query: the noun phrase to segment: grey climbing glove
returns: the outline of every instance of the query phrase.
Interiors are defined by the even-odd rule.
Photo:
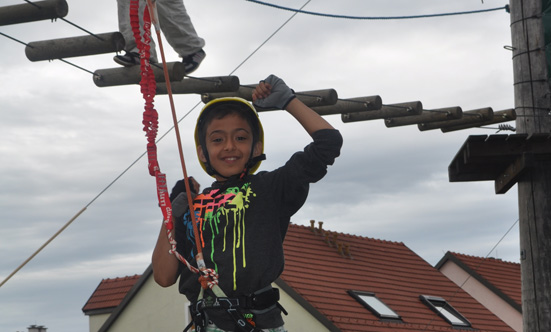
[[[254,101],[254,106],[260,109],[270,110],[277,109],[284,110],[292,99],[296,98],[294,91],[287,86],[283,80],[278,77],[274,75],[270,75],[263,81],[271,86],[271,91],[270,95],[265,98]]]
[[[181,193],[177,195],[175,199],[172,200],[172,213],[175,219],[176,218],[180,218],[187,212],[189,204],[188,203],[187,195],[185,192],[181,192]],[[195,198],[196,194],[192,193],[192,198]]]

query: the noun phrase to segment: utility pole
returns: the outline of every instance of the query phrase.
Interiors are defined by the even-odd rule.
[[[524,332],[534,332],[551,331],[551,157],[547,154],[534,154],[531,149],[525,149],[524,160],[528,160],[526,170],[518,179],[520,247],[521,253],[523,328]],[[514,90],[517,133],[531,135],[546,134],[551,136],[551,96],[549,74],[550,63],[545,59],[550,58],[546,53],[546,39],[551,41],[551,15],[547,19],[550,23],[545,23],[544,9],[551,1],[545,0],[510,0],[511,28],[513,53]]]

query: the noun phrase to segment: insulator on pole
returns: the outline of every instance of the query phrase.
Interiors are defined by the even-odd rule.
[[[66,16],[68,12],[68,3],[64,0],[48,0],[46,1],[34,1],[31,3],[22,4],[0,7],[0,26],[10,25],[44,20],[61,18]]]
[[[459,107],[446,107],[448,108],[443,108],[427,110],[423,110],[420,115],[415,115],[402,117],[388,118],[385,119],[385,124],[387,128],[393,127],[417,124],[422,123],[427,123],[439,121],[445,121],[453,119],[458,119],[462,117],[462,109]]]
[[[112,32],[93,35],[88,35],[66,38],[41,41],[32,42],[28,43],[25,49],[25,54],[30,61],[37,61],[76,57],[116,52],[120,52],[124,49],[125,43],[124,38],[120,32]]]
[[[391,117],[395,117],[417,115],[422,112],[422,103],[419,101],[412,101],[414,102],[409,102],[394,104],[384,105],[378,110],[367,111],[350,113],[346,113],[341,115],[341,120],[346,123],[349,122],[363,121],[379,119],[383,119]]]
[[[171,90],[173,94],[189,94],[193,93],[197,94],[210,93],[235,92],[239,89],[239,78],[236,76],[222,76],[218,77],[186,77],[181,81],[171,83]],[[165,82],[157,84],[156,93],[160,95],[168,93]]]
[[[104,69],[95,70],[93,77],[94,83],[99,87],[104,87],[135,84],[139,84],[141,79],[140,66],[136,65],[137,66]],[[184,65],[180,62],[168,62],[167,67],[171,83],[172,82],[182,80],[184,76]],[[163,69],[156,66],[152,66],[156,82],[165,82],[165,79]]]

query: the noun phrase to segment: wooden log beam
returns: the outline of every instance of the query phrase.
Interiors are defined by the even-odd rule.
[[[316,90],[297,92],[295,93],[296,97],[306,105],[310,107],[333,105],[337,103],[338,97],[336,90],[332,89],[325,89],[321,90]],[[239,97],[252,102],[252,93],[257,84],[251,84],[249,85],[241,85],[238,91],[226,93],[207,93],[202,95],[202,101],[206,103],[213,99],[225,97]],[[259,110],[259,112],[268,110]]]
[[[470,124],[478,124],[488,121],[492,120],[494,115],[492,108],[488,107],[463,112],[463,116],[459,119],[452,120],[446,121],[442,121],[427,123],[422,123],[418,124],[418,129],[421,131],[436,129],[439,129],[443,127],[450,127],[463,125]]]
[[[442,133],[466,129],[468,128],[477,127],[495,124],[511,121],[516,119],[516,113],[514,109],[506,109],[508,110],[497,111],[493,113],[493,119],[485,121],[479,123],[455,125],[456,126],[446,126],[441,128]]]
[[[363,97],[359,97],[346,99],[341,99],[337,101],[334,105],[313,107],[313,110],[317,112],[320,115],[327,115],[348,113],[357,112],[376,110],[380,109],[382,106],[382,100],[380,96],[367,96]]]
[[[444,121],[452,119],[458,119],[462,117],[462,109],[459,107],[446,107],[448,108],[443,108],[427,110],[422,110],[421,114],[417,115],[407,116],[395,118],[389,118],[385,119],[385,125],[389,128],[393,127],[417,124],[422,123],[427,123],[440,121]]]
[[[414,102],[409,102],[385,105],[381,105],[383,106],[377,110],[358,112],[350,113],[345,113],[341,115],[341,120],[346,123],[349,122],[353,122],[370,120],[390,118],[391,117],[395,117],[417,115],[421,114],[423,108],[421,101],[412,101]]]
[[[197,94],[210,93],[233,92],[239,90],[239,78],[236,76],[222,76],[218,77],[205,77],[199,78],[193,77],[185,77],[182,81],[172,82],[171,84],[171,90],[173,94],[188,94],[195,93]],[[156,93],[160,95],[168,93],[166,83],[157,83]]]
[[[25,49],[25,54],[30,61],[40,61],[92,55],[123,51],[125,44],[124,38],[120,32],[112,32],[93,35],[87,35],[75,37],[57,39],[33,42],[28,43]]]
[[[0,7],[0,26],[31,22],[44,20],[61,18],[66,16],[68,12],[68,3],[64,0],[49,0],[45,1],[34,1],[31,3]]]
[[[125,85],[134,84],[139,84],[141,79],[140,66],[136,65],[137,66],[105,69],[95,70],[93,77],[94,83],[99,87],[104,87]],[[170,81],[181,81],[184,76],[184,65],[180,62],[169,62],[167,65]],[[159,64],[152,66],[156,82],[165,82],[164,72],[161,66]]]

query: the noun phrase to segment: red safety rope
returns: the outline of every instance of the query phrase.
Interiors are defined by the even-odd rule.
[[[149,61],[150,57],[151,27],[152,20],[149,10],[153,13],[159,46],[161,53],[166,84],[170,101],[181,161],[188,200],[188,205],[192,210],[193,202],[183,155],[175,110],[170,85],[170,81],[167,68],[158,25],[155,4],[147,0],[148,5],[144,11],[144,28],[143,42],[140,35],[139,12],[139,0],[130,0],[130,21],[133,33],[137,46],[140,51],[140,66],[141,74],[140,87],[145,103],[143,117],[143,129],[146,133],[147,141],[147,152],[149,173],[156,178],[157,195],[163,216],[168,238],[171,248],[169,252],[186,265],[191,272],[198,273],[202,272],[199,281],[204,289],[211,288],[218,284],[218,275],[213,269],[206,269],[202,254],[201,242],[196,240],[197,244],[197,251],[196,260],[199,268],[195,268],[181,255],[176,251],[176,243],[173,233],[173,224],[172,207],[170,202],[165,174],[161,173],[157,158],[157,149],[155,141],[158,130],[158,115],[153,103],[156,91],[156,83],[153,70]],[[192,221],[195,238],[200,239],[194,213],[190,213]]]

